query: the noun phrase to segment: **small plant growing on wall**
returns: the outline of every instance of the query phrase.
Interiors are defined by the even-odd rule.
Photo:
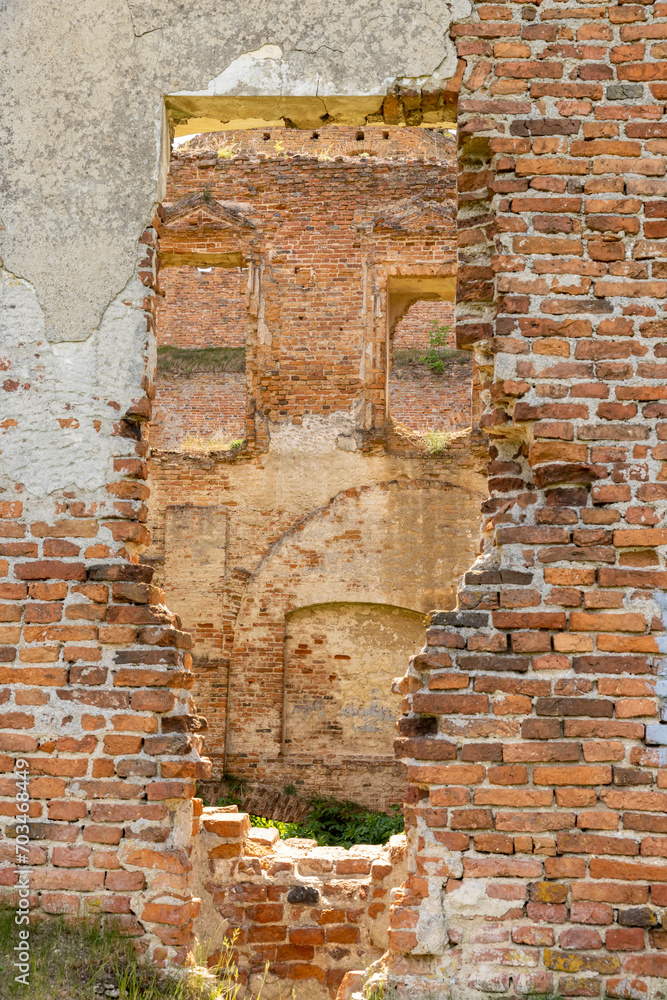
[[[448,365],[453,362],[462,364],[470,359],[469,353],[446,347],[451,327],[449,325],[440,323],[434,320],[429,333],[429,346],[425,355],[420,356],[419,360],[427,365],[432,372],[442,375],[446,372]]]
[[[425,448],[428,453],[432,455],[439,455],[444,453],[447,449],[450,443],[452,435],[450,431],[438,430],[427,432],[423,435],[422,440]]]
[[[221,159],[232,159],[239,153],[238,147],[233,144],[224,144],[217,147],[217,156]]]
[[[429,335],[429,346],[426,354],[420,360],[428,365],[431,371],[443,374],[446,368],[445,351],[450,330],[449,324],[440,324],[436,321],[433,321]]]

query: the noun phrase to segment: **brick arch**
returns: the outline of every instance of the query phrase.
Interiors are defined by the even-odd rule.
[[[226,770],[260,780],[263,758],[277,761],[282,751],[283,655],[286,616],[297,608],[318,603],[358,602],[411,607],[423,614],[431,603],[448,603],[454,596],[441,587],[435,593],[428,589],[428,575],[436,557],[444,578],[455,580],[471,553],[468,528],[480,499],[473,491],[436,480],[382,482],[346,490],[310,513],[275,542],[248,581],[239,607],[230,667],[229,704],[226,755]],[[421,529],[426,524],[447,524],[436,547],[426,539],[434,532]],[[374,555],[380,546],[383,550],[382,572]],[[403,564],[409,558],[412,567],[407,574]]]

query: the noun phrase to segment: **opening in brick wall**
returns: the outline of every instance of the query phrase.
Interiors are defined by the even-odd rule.
[[[147,556],[168,605],[194,635],[195,702],[206,720],[205,752],[212,762],[211,778],[199,790],[211,803],[222,800],[273,821],[303,821],[314,798],[331,797],[390,814],[406,796],[406,771],[392,749],[402,687],[394,682],[422,647],[427,611],[455,606],[457,581],[474,557],[484,485],[475,469],[464,433],[451,448],[432,454],[421,439],[422,430],[439,430],[446,419],[409,422],[388,407],[388,372],[398,351],[428,349],[432,322],[452,322],[456,264],[455,143],[446,128],[322,125],[315,129],[268,128],[201,134],[173,151],[157,241],[163,295],[158,316],[157,428],[151,428],[150,513],[152,544]],[[241,964],[251,970],[268,956],[278,978],[309,976],[318,995],[332,995],[346,972],[387,948],[388,886],[403,879],[404,840],[387,845],[317,848],[313,840],[277,847],[277,830],[247,830],[248,820],[206,810],[201,850],[226,864],[216,869],[214,908],[241,931]],[[245,344],[245,424],[238,449],[205,440],[200,451],[182,443],[198,419],[201,437],[212,431],[213,385],[222,385],[220,373],[171,373],[164,367],[171,352],[239,351]],[[255,859],[275,853],[287,864],[270,888]],[[447,400],[448,428],[468,427],[467,413]],[[334,902],[340,877],[353,878],[346,911]],[[294,944],[282,942],[282,921],[294,923]],[[262,916],[256,908],[270,897],[282,903]],[[224,899],[238,901],[232,922]],[[289,964],[300,947],[301,971]],[[324,933],[309,924],[336,922]],[[433,398],[446,380],[429,386]]]
[[[244,260],[243,230],[232,213],[220,211],[203,192],[166,211],[161,245],[162,259],[157,314],[158,361],[156,374],[154,419],[149,433],[152,448],[197,453],[233,450],[241,446],[246,434],[247,404],[246,379],[246,351],[251,332],[251,319],[248,308],[252,274]]]
[[[160,290],[155,418],[151,431],[151,561],[170,605],[196,637],[197,701],[207,718],[206,750],[218,785],[227,776],[280,797],[283,787],[292,785],[303,800],[324,793],[387,809],[404,795],[404,768],[392,756],[393,720],[399,709],[390,680],[418,649],[424,614],[432,607],[453,607],[457,578],[471,560],[478,520],[479,485],[474,474],[445,475],[465,457],[465,450],[428,448],[424,434],[469,426],[469,371],[452,349],[456,271],[455,206],[455,144],[447,129],[323,126],[315,130],[290,128],[246,129],[198,135],[173,150],[159,232]],[[431,348],[429,333],[434,324],[449,326],[445,353],[458,361],[444,376],[420,360]],[[344,632],[365,637],[354,649],[338,649]],[[379,734],[368,728],[374,712],[384,720]]]
[[[451,432],[463,430],[471,426],[472,360],[470,352],[457,350],[455,339],[455,312],[453,299],[446,299],[444,295],[454,289],[443,289],[443,298],[416,299],[395,322],[389,346],[388,410],[395,423],[417,433],[426,448],[431,450],[444,443]]]

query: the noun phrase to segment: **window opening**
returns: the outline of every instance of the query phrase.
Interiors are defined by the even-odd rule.
[[[394,421],[420,435],[429,451],[439,438],[471,426],[472,358],[470,352],[457,350],[455,343],[454,302],[443,299],[416,299],[396,323],[390,347],[390,366],[388,386],[389,411]]]
[[[182,266],[164,268],[160,273],[162,296],[158,310],[158,364],[156,376],[155,418],[150,428],[151,448],[168,451],[191,452],[222,451],[236,447],[244,439],[246,431],[246,344],[250,327],[246,304],[247,268]]]

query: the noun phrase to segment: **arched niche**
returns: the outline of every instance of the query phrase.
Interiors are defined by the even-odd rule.
[[[393,678],[404,673],[407,658],[423,646],[425,616],[415,610],[390,605],[359,602],[331,602],[299,608],[286,616],[285,646],[283,751],[287,753],[334,754],[338,756],[391,757],[395,720],[398,710],[397,697],[391,690]]]

